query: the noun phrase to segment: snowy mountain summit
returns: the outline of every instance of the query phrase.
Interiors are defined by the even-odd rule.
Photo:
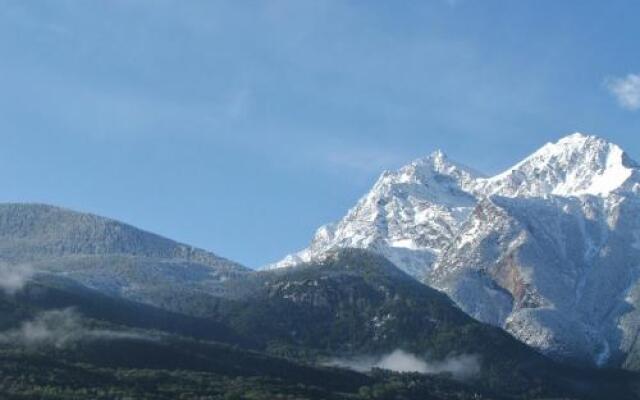
[[[384,255],[413,276],[421,276],[433,262],[443,247],[450,242],[460,225],[468,216],[477,201],[471,192],[479,175],[468,168],[448,160],[442,152],[437,151],[426,157],[415,161],[395,172],[385,171],[374,185],[371,191],[362,198],[357,203],[339,223],[322,226],[316,233],[309,248],[290,256],[268,268],[285,267],[312,260],[329,250],[342,247],[351,247],[371,249]]]
[[[638,165],[628,157],[620,147],[601,138],[575,133],[564,138],[555,143],[549,143],[508,170],[489,179],[479,180],[476,191],[484,195],[499,195],[511,197],[530,197],[550,195],[565,196],[593,195],[606,196],[616,190],[623,188],[637,171]]]
[[[558,358],[603,365],[621,365],[630,353],[640,351],[636,338],[640,330],[640,264],[640,167],[618,146],[598,137],[576,133],[548,144],[500,174],[489,178],[451,160],[439,151],[393,172],[384,172],[372,188],[340,222],[320,227],[308,248],[269,267],[284,267],[319,258],[328,251],[344,247],[366,248],[384,255],[409,274],[447,293],[466,312],[479,320],[503,327],[524,342]]]

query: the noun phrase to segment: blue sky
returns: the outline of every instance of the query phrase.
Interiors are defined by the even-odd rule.
[[[454,159],[488,173],[500,171],[546,142],[575,131],[598,134],[623,146],[633,158],[640,159],[640,1],[441,0],[425,1],[191,1],[177,0],[41,1],[1,0],[0,9],[0,200],[50,203],[109,216],[212,251],[251,266],[259,266],[305,246],[319,225],[340,218],[384,171],[440,148]]]

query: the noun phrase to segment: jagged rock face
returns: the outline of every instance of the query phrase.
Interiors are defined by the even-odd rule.
[[[439,152],[392,173],[384,173],[371,191],[336,225],[320,228],[310,248],[275,265],[284,266],[314,258],[335,247],[364,247],[383,254],[411,275],[449,294],[463,310],[478,319],[504,328],[523,341],[554,357],[603,365],[618,365],[638,347],[640,289],[640,168],[617,146],[598,137],[573,134],[542,148],[501,174],[486,178],[448,160]]]
[[[622,233],[638,229],[637,205],[625,200],[621,203],[591,196],[581,198],[494,198],[481,203],[448,249],[444,252],[427,279],[430,284],[445,291],[466,311],[477,319],[503,327],[526,343],[558,357],[601,364],[618,363],[629,350],[636,329],[620,321],[631,318],[632,306],[627,300],[627,293],[638,284],[640,252],[635,243]]]
[[[156,303],[156,295],[166,296],[166,292],[200,290],[210,293],[218,293],[223,289],[221,283],[228,279],[249,272],[245,267],[200,249],[176,242],[110,219],[51,206],[32,204],[1,204],[0,209],[0,262],[10,268],[57,274],[76,280],[84,285],[102,292],[152,304]]]
[[[637,291],[640,280],[640,248],[636,238],[640,230],[639,185],[637,165],[617,146],[598,138],[573,135],[555,144],[547,145],[505,173],[492,178],[480,180],[476,189],[484,198],[426,276],[425,281],[446,292],[467,312],[480,320],[501,326],[526,343],[558,358],[604,365],[620,365],[632,350],[638,333]]]

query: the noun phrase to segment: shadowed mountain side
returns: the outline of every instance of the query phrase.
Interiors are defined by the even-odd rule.
[[[207,340],[239,345],[250,348],[258,346],[255,341],[237,334],[233,330],[222,324],[209,319],[198,318],[127,300],[108,296],[82,286],[68,279],[53,276],[37,276],[19,292],[13,295],[5,295],[0,290],[0,329],[7,329],[42,311],[73,308],[86,317],[128,327],[172,333]]]

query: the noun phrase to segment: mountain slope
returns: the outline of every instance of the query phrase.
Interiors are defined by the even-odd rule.
[[[500,329],[477,322],[456,307],[447,296],[420,283],[400,270],[383,257],[361,249],[342,249],[325,254],[322,260],[294,267],[265,271],[255,276],[252,288],[243,300],[232,302],[215,309],[223,322],[242,334],[250,335],[263,344],[265,350],[278,355],[315,360],[375,357],[400,349],[432,362],[454,359],[458,356],[473,356],[479,363],[475,380],[480,387],[505,395],[513,395],[538,388],[538,382],[544,382],[542,390],[550,394],[569,393],[579,386],[595,393],[603,380],[585,370],[575,370],[559,365],[522,344]]]
[[[257,392],[267,399],[284,393],[303,399],[347,398],[341,392],[356,393],[360,387],[385,381],[349,371],[310,366],[244,349],[244,343],[227,334],[227,329],[212,321],[198,320],[120,299],[113,299],[77,285],[63,285],[46,281],[31,284],[15,295],[0,295],[0,391],[2,398],[41,399],[86,398],[106,399],[121,398],[150,399],[199,398],[224,398],[225,393],[238,393],[235,398]],[[234,345],[223,344],[220,340]]]
[[[116,297],[109,296],[83,286],[70,279],[44,275],[39,275],[32,278],[20,291],[10,294],[0,291],[0,331],[13,328],[20,322],[35,317],[40,313],[59,310],[71,309],[85,317],[130,329],[153,330],[205,340],[221,342],[251,348],[257,347],[255,342],[241,335],[224,325],[209,319],[199,318],[173,312],[160,308]]]
[[[99,291],[153,304],[158,293],[197,289],[211,294],[220,293],[220,283],[231,277],[244,274],[250,270],[235,263],[205,251],[182,244],[110,219],[51,206],[32,204],[0,204],[0,261],[9,270],[28,274],[39,271],[63,275]]]
[[[169,308],[183,308],[200,318],[182,315],[99,292],[60,274],[36,273],[21,289],[0,287],[0,393],[16,394],[17,398],[114,397],[154,398],[197,397],[221,398],[231,392],[237,398],[270,398],[287,395],[297,398],[348,399],[393,398],[422,399],[529,398],[546,396],[598,399],[613,394],[620,399],[634,399],[638,397],[637,376],[621,372],[605,372],[561,366],[529,348],[498,328],[479,323],[454,306],[447,296],[417,282],[383,257],[364,250],[346,249],[327,254],[321,261],[292,268],[234,275],[220,284],[220,291],[234,294],[228,297],[213,296],[199,288],[163,292],[167,297],[156,297]],[[388,359],[400,350],[410,353],[427,374],[402,374],[386,371],[359,373],[321,367],[326,364],[343,365],[354,357],[380,357]],[[388,363],[381,366],[397,368]]]
[[[385,172],[371,190],[338,224],[320,228],[309,248],[274,265],[278,267],[321,258],[324,253],[343,247],[365,248],[386,256],[409,274],[449,294],[462,309],[479,320],[503,327],[525,342],[557,358],[603,365],[620,365],[636,345],[640,324],[640,316],[637,312],[640,268],[638,205],[640,201],[640,168],[620,147],[601,138],[576,133],[548,144],[504,172],[492,177],[484,177],[447,159],[439,152],[393,172]]]
[[[178,315],[126,300],[106,296],[63,279],[39,275],[23,289],[11,295],[0,294],[0,393],[11,398],[62,398],[66,397],[119,398],[223,398],[224,393],[235,393],[236,398],[272,398],[287,395],[302,399],[369,399],[374,398],[437,399],[497,399],[534,398],[545,395],[597,399],[607,392],[621,399],[635,399],[637,391],[633,384],[638,377],[623,373],[603,373],[562,367],[537,354],[498,329],[478,323],[455,308],[446,296],[420,284],[380,257],[361,251],[344,250],[333,255],[321,264],[253,276],[250,295],[242,303],[220,304],[212,317],[229,322],[228,328],[219,322]],[[317,365],[324,357],[351,354],[373,354],[399,346],[433,360],[465,351],[473,351],[482,363],[482,370],[464,382],[450,378],[451,370],[435,374],[397,373],[382,370],[360,373]],[[236,329],[245,334],[228,335]],[[260,347],[272,355],[256,352]],[[373,315],[384,315],[383,319],[369,318]]]
[[[433,285],[446,291],[467,312],[480,320],[504,327],[526,343],[558,357],[583,362],[595,362],[600,365],[619,365],[622,356],[628,352],[638,327],[632,323],[640,317],[628,300],[628,293],[638,285],[640,274],[636,260],[640,259],[640,249],[634,247],[634,238],[622,224],[637,224],[638,205],[625,202],[613,205],[600,198],[542,198],[514,199],[495,197],[480,203],[471,218],[434,268],[428,280]],[[612,221],[606,217],[618,213],[619,217]]]
[[[491,196],[481,201],[426,278],[426,282],[448,293],[462,309],[480,320],[501,326],[525,342],[557,358],[610,366],[622,365],[631,352],[640,328],[637,293],[640,282],[640,247],[637,242],[640,225],[640,185],[638,165],[617,146],[599,138],[572,135],[554,144],[547,145],[505,173],[479,182],[479,187]]]

